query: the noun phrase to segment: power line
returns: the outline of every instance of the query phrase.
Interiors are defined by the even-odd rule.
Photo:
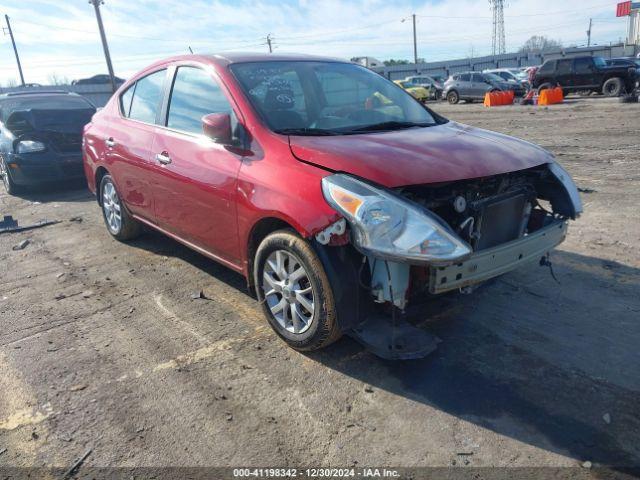
[[[163,42],[189,44],[210,44],[213,43],[209,40],[180,39],[172,38],[148,37],[137,35],[120,34],[116,33],[110,33],[110,37],[126,38],[140,40],[163,41]],[[17,19],[17,24],[26,24],[53,29],[82,33],[95,34],[96,32],[94,31],[43,23],[30,21],[32,20]],[[239,39],[231,40],[231,42],[254,42],[260,40],[259,38],[253,38],[251,39]]]
[[[611,6],[611,3],[583,7],[576,9],[539,13],[509,15],[505,15],[506,19],[542,16],[547,16],[568,13],[579,13],[584,11],[602,8]],[[461,16],[439,15],[418,15],[418,17],[427,18],[450,19],[492,19],[492,16]]]

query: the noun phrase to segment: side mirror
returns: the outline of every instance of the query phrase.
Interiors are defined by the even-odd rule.
[[[231,119],[229,113],[214,113],[206,115],[202,118],[202,125],[204,134],[210,138],[215,142],[224,145],[232,145],[232,136]]]

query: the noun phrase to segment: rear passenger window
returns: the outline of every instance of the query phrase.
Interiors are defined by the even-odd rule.
[[[204,70],[194,67],[178,67],[171,95],[167,120],[167,127],[191,133],[202,133],[202,116],[213,113],[231,113],[232,109],[224,93],[214,79]]]
[[[139,79],[136,83],[129,114],[129,118],[147,123],[154,124],[161,104],[165,76],[166,70],[161,70]]]

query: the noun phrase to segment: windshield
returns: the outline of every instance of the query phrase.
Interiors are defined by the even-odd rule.
[[[331,62],[294,61],[239,63],[230,67],[253,106],[271,129],[278,133],[296,135],[331,135],[357,133],[369,131],[433,126],[444,121],[424,107],[398,86],[366,68],[354,64]]]
[[[46,110],[50,111],[69,110],[91,110],[95,111],[95,107],[86,100],[80,97],[63,95],[48,96],[44,95],[26,95],[19,97],[9,97],[0,101],[0,120],[6,122],[10,115],[14,112],[32,110]]]

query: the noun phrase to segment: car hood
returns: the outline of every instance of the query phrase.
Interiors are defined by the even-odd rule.
[[[432,127],[353,135],[312,137],[308,136],[290,136],[290,147],[294,156],[300,160],[332,171],[349,173],[389,187],[446,182],[490,176],[530,168],[552,161],[552,155],[543,149],[525,141],[504,135],[452,122]]]

